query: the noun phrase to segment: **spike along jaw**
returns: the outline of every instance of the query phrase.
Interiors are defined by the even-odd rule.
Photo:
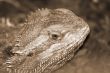
[[[90,31],[90,30],[86,22],[80,18],[75,15],[75,14],[70,11],[66,9],[55,9],[54,12],[60,12],[64,14],[69,15],[71,19],[69,21],[69,19],[62,21],[58,25],[58,22],[56,25],[56,23],[45,28],[44,27],[37,38],[36,38],[31,42],[24,47],[24,49],[20,50],[18,50],[15,52],[16,54],[8,60],[6,61],[7,67],[7,68],[11,69],[12,68],[17,68],[18,72],[21,71],[20,73],[21,73],[28,70],[29,71],[33,73],[40,73],[45,72],[49,70],[49,71],[53,70],[52,71],[60,67],[66,63],[66,61],[70,60],[74,55],[74,52],[80,47]],[[16,72],[13,73],[17,73],[17,70]],[[65,19],[67,18],[62,18]]]

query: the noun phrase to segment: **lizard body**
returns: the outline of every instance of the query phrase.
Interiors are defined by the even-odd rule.
[[[77,49],[82,45],[90,30],[87,24],[84,20],[77,16],[71,11],[66,9],[60,8],[58,9],[47,9],[37,10],[34,12],[33,12],[27,17],[25,25],[18,34],[12,42],[13,49],[11,51],[13,54],[13,56],[9,57],[5,64],[7,68],[7,71],[9,71],[9,73],[49,73],[59,68],[64,65],[67,61],[72,59]]]

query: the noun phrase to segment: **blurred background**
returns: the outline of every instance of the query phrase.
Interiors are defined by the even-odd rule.
[[[28,14],[32,11],[34,11],[38,9],[39,8],[48,8],[52,9],[61,8],[66,8],[71,10],[77,15],[81,17],[89,24],[91,32],[90,33],[87,39],[84,44],[77,53],[74,59],[72,60],[63,67],[56,71],[54,72],[57,73],[110,73],[110,0],[0,0],[0,64],[1,66],[5,58],[4,55],[5,55],[3,52],[4,48],[6,47],[10,37],[12,38],[14,33],[15,33],[20,30],[23,25],[24,25],[23,23],[26,16]],[[2,71],[0,71],[0,73],[6,73],[8,72]]]

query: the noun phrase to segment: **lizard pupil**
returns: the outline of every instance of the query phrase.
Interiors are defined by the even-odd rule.
[[[52,39],[56,40],[57,38],[58,40],[58,35],[56,34],[52,34]]]

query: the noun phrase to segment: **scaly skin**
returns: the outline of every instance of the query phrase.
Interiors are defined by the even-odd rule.
[[[11,51],[13,54],[13,56],[8,58],[8,59],[5,63],[6,68],[7,66],[7,71],[9,71],[9,73],[49,73],[59,68],[64,65],[67,61],[72,59],[74,56],[74,54],[78,48],[82,45],[90,30],[86,22],[82,19],[75,15],[72,11],[65,9],[53,9],[55,10],[47,9],[41,9],[43,10],[38,10],[34,12],[31,13],[27,18],[25,25],[18,34],[15,38],[12,43],[13,48]]]

